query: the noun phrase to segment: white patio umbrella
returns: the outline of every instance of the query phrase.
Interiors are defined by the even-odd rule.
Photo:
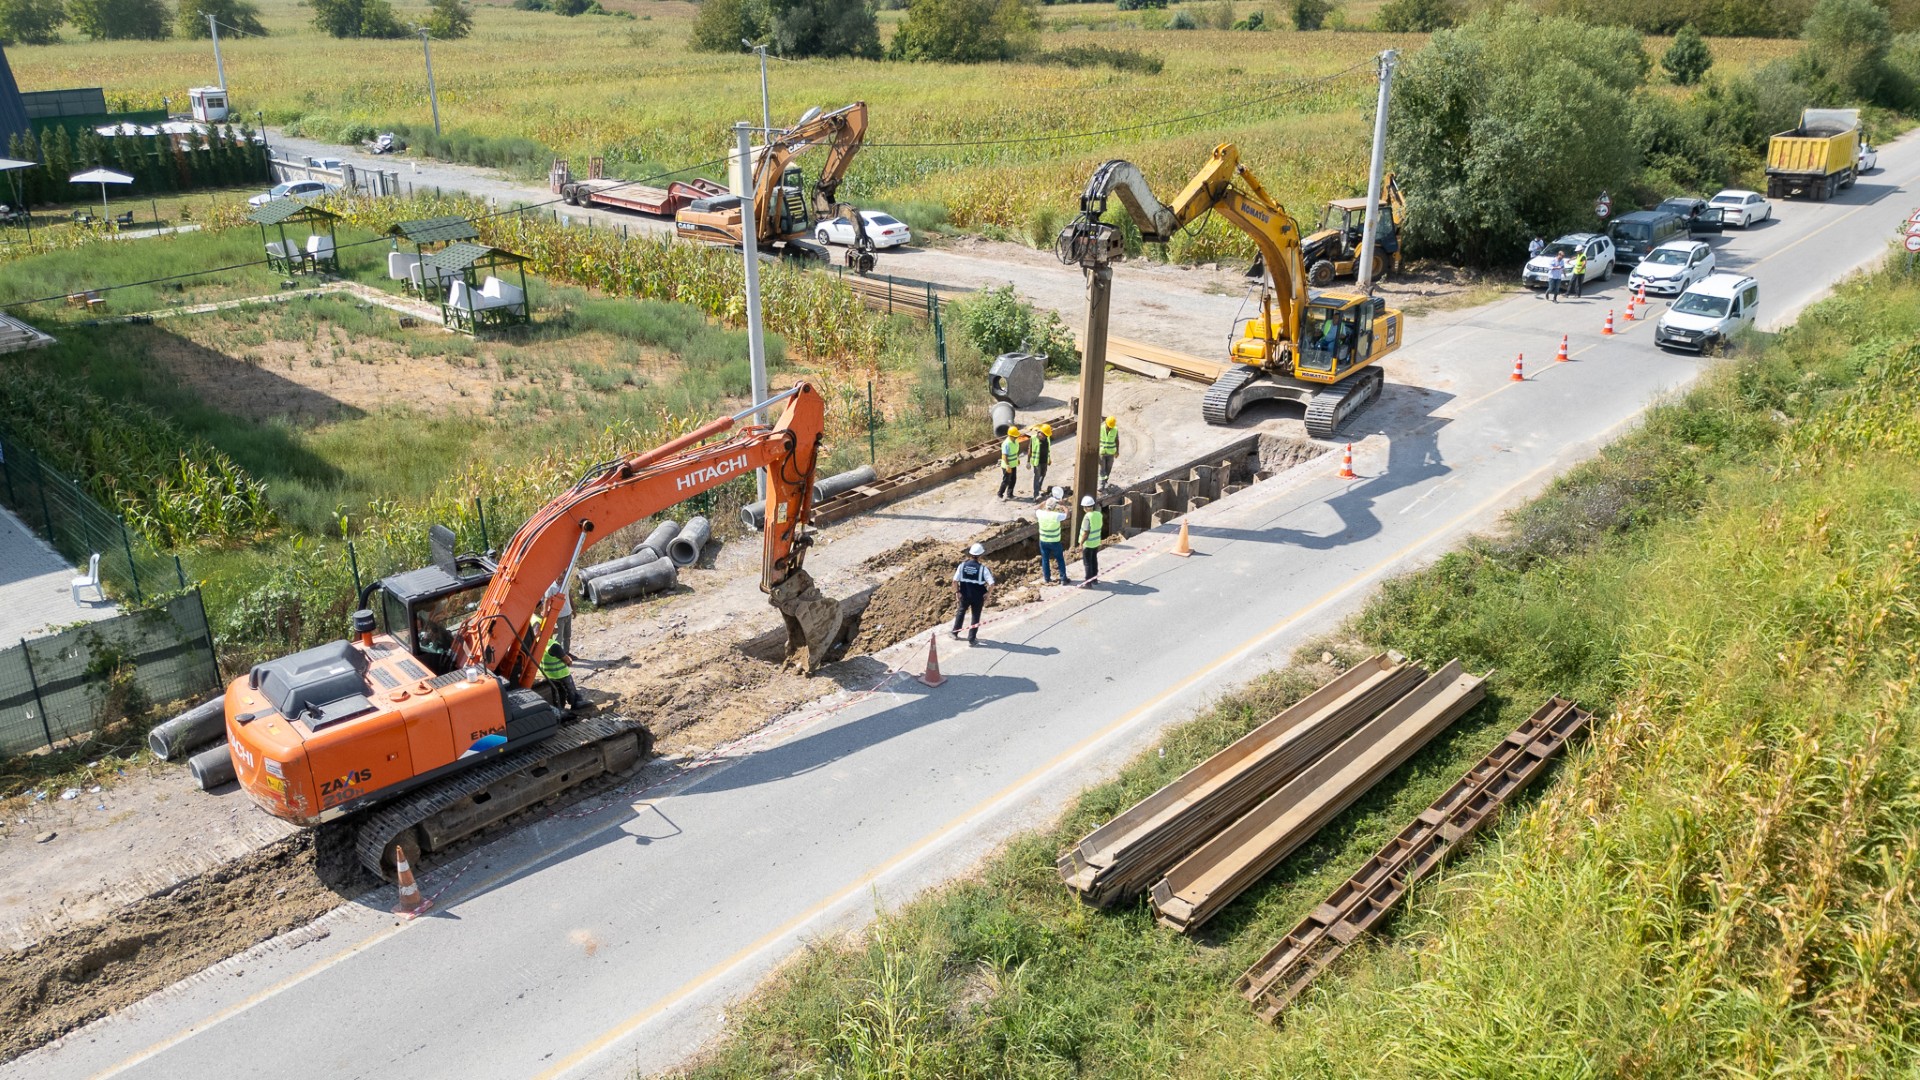
[[[12,173],[18,170],[35,167],[39,163],[0,157],[0,172]],[[16,204],[21,203],[19,187],[17,179],[9,175],[9,179],[13,197],[12,202]],[[25,211],[24,204],[15,208]],[[30,217],[28,223],[28,230],[31,231]]]
[[[72,175],[69,181],[75,183],[99,183],[101,187],[103,209],[102,218],[108,217],[107,204],[106,185],[110,183],[119,184],[134,184],[134,176],[102,168],[97,168]]]

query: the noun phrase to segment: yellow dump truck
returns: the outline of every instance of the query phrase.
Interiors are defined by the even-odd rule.
[[[1859,110],[1851,109],[1809,109],[1803,111],[1800,127],[1771,137],[1766,171],[1769,197],[1783,198],[1801,195],[1821,201],[1854,184],[1860,136]]]

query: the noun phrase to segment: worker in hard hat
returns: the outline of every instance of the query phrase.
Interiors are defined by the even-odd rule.
[[[1081,498],[1082,515],[1078,539],[1082,549],[1083,569],[1083,584],[1090,586],[1098,579],[1098,553],[1104,537],[1104,515],[1093,496],[1088,495]]]
[[[1052,584],[1053,568],[1057,563],[1061,585],[1071,584],[1067,574],[1064,552],[1064,535],[1068,514],[1057,498],[1058,488],[1055,497],[1051,498],[1036,512],[1038,540],[1044,583]]]
[[[1000,461],[1002,475],[997,497],[1004,500],[1017,498],[1015,492],[1017,473],[1021,458],[1020,433],[1016,426],[1009,426],[1001,445],[1001,456]]]
[[[1033,471],[1033,497],[1037,502],[1042,498],[1045,476],[1049,466],[1052,431],[1050,424],[1042,423],[1035,430],[1030,440],[1029,458]]]
[[[1117,416],[1107,416],[1099,432],[1099,483],[1104,488],[1107,484],[1119,451],[1119,438],[1117,428]]]
[[[980,558],[986,553],[983,544],[974,543],[956,570],[954,578],[958,607],[951,634],[957,640],[960,636],[963,622],[970,610],[972,622],[968,632],[968,645],[975,645],[983,607],[994,581],[993,573]]]

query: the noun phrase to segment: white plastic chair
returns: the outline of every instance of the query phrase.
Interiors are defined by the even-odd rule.
[[[420,263],[418,255],[399,252],[389,252],[389,279],[400,281],[412,280],[417,287],[419,282],[417,269]]]
[[[448,305],[453,308],[470,312],[476,308],[470,290],[465,282],[461,280],[454,280],[451,285],[449,296]]]
[[[71,580],[71,588],[73,600],[76,605],[82,603],[80,594],[83,589],[91,588],[97,593],[100,603],[106,603],[106,598],[99,579],[99,567],[101,556],[98,552],[90,555],[88,571],[85,576],[76,577]]]
[[[333,257],[335,248],[333,239],[328,236],[315,234],[308,237],[306,243],[306,254],[316,259],[327,259]]]

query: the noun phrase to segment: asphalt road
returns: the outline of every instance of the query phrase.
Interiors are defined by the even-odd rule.
[[[935,690],[902,679],[886,691],[787,721],[731,759],[596,809],[596,803],[531,826],[428,876],[438,910],[414,922],[395,922],[379,896],[249,952],[0,1069],[2,1077],[241,1075],[265,1069],[344,1078],[621,1076],[674,1063],[721,1027],[725,1006],[806,941],[862,923],[875,910],[963,870],[1014,828],[1046,819],[1071,796],[1217,693],[1282,660],[1301,639],[1332,626],[1382,578],[1434,557],[1618,433],[1654,401],[1696,378],[1702,363],[1651,348],[1651,322],[1619,323],[1614,339],[1598,334],[1607,308],[1625,311],[1624,277],[1582,301],[1553,305],[1533,295],[1417,321],[1389,367],[1386,397],[1351,423],[1359,480],[1341,481],[1323,460],[1193,514],[1194,559],[1162,555],[1169,529],[1136,538],[1106,553],[1113,580],[1097,590],[1071,592],[989,627],[980,648],[942,648],[947,684]],[[1763,322],[1778,326],[1852,270],[1876,257],[1913,204],[1898,193],[1920,177],[1920,139],[1883,147],[1885,168],[1830,204],[1780,203],[1775,222],[1715,242],[1723,264],[1761,279]],[[1551,362],[1562,332],[1570,334],[1573,363]],[[1517,352],[1527,354],[1527,381],[1509,381]],[[916,668],[925,638],[900,650]]]

